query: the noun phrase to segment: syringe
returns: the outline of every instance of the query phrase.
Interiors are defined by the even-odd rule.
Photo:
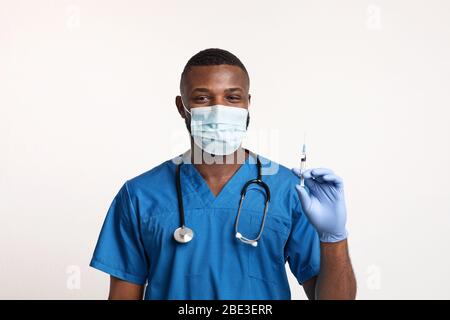
[[[300,173],[300,186],[304,187],[304,177],[303,175],[306,168],[306,134],[305,132],[304,142],[302,148],[301,154]]]

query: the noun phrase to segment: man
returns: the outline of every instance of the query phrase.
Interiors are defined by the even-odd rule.
[[[181,76],[180,93],[175,102],[179,113],[185,122],[191,138],[191,149],[181,156],[166,162],[126,182],[113,201],[107,215],[90,265],[111,275],[109,299],[142,299],[145,289],[145,299],[291,299],[285,266],[287,262],[309,299],[354,299],[356,292],[356,284],[347,249],[346,212],[342,181],[331,170],[321,168],[301,172],[297,169],[289,170],[242,148],[241,143],[249,122],[248,108],[250,104],[249,77],[246,69],[239,59],[227,51],[219,49],[207,49],[196,54],[188,62]],[[301,186],[298,178],[302,176],[306,186]]]

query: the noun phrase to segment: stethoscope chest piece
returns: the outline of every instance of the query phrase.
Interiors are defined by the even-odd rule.
[[[179,243],[187,243],[191,241],[194,235],[193,230],[185,226],[183,226],[178,228],[174,231],[174,239]]]

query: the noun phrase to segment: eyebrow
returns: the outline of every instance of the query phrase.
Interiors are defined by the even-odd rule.
[[[192,93],[197,92],[209,92],[209,89],[205,88],[194,88],[196,89],[192,90]]]
[[[196,89],[192,90],[191,94],[196,93],[194,92],[198,92],[207,93],[211,91],[207,88],[200,87],[198,88],[194,88]],[[228,88],[223,91],[228,93],[232,92],[236,92],[238,91],[243,92],[243,89],[239,87],[235,87],[231,88]]]
[[[234,87],[236,88],[230,88],[225,90],[225,92],[230,92],[243,91],[243,89],[239,87]]]

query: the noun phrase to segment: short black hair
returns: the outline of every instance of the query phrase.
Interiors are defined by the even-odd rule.
[[[210,48],[201,51],[196,54],[190,58],[185,66],[183,71],[181,75],[180,84],[180,91],[182,91],[182,86],[184,78],[188,71],[194,66],[200,66],[223,65],[231,65],[236,66],[242,69],[246,75],[248,82],[249,80],[249,75],[244,65],[239,58],[230,52],[229,51],[217,48]]]

